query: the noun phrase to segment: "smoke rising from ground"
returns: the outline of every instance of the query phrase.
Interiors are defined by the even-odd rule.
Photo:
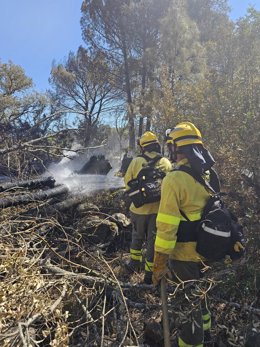
[[[123,187],[124,183],[122,177],[116,177],[115,174],[119,169],[121,164],[121,160],[119,156],[108,150],[104,147],[86,150],[84,153],[78,154],[74,151],[81,148],[75,144],[72,147],[72,151],[64,151],[64,158],[58,163],[54,163],[49,166],[45,174],[53,176],[56,181],[56,184],[63,184],[67,186],[72,195],[89,194],[98,190],[106,189],[119,188]],[[106,159],[108,159],[112,167],[112,168],[107,175],[85,174],[77,174],[76,171],[80,170],[89,160],[93,155],[97,156],[104,155]]]

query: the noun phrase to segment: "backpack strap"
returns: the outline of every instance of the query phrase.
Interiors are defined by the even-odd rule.
[[[181,165],[181,166],[173,170],[176,171],[181,171],[185,172],[191,176],[198,182],[203,185],[206,189],[210,190],[212,193],[217,194],[216,192],[209,183],[210,182],[205,181],[202,176],[197,173],[189,167],[184,165]]]
[[[144,154],[142,154],[137,157],[143,157],[147,162],[149,166],[154,166],[162,157],[162,155],[158,154],[155,158],[151,158],[148,156]]]
[[[190,221],[190,220],[184,212],[185,211],[179,210],[183,218],[184,217],[189,223]]]
[[[209,181],[210,185],[214,190],[216,193],[220,193],[220,182],[219,177],[215,170],[212,168],[209,169],[210,173],[210,177]]]
[[[181,165],[181,166],[174,169],[173,171],[182,171],[188,174],[192,177],[198,182],[204,186],[205,188],[209,190],[215,195],[217,194],[216,192],[208,182],[204,180],[202,176],[197,173],[189,167],[184,165]],[[181,209],[180,211],[181,215],[188,221],[190,221],[188,217],[186,215]]]

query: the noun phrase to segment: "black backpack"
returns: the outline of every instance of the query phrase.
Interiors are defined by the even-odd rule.
[[[145,158],[147,162],[146,166],[141,169],[136,178],[128,182],[129,190],[126,191],[130,199],[133,203],[136,208],[140,207],[148,203],[151,203],[159,201],[161,196],[161,184],[163,177],[164,179],[165,173],[159,168],[155,167],[156,163],[162,158],[161,154],[152,159],[147,156],[143,154],[139,156]]]
[[[209,261],[218,261],[224,259],[228,254],[232,260],[240,258],[244,254],[243,250],[235,253],[234,246],[238,240],[244,248],[245,244],[245,240],[242,227],[238,222],[237,218],[233,214],[225,205],[222,198],[225,193],[215,192],[211,185],[189,167],[185,166],[181,166],[176,170],[184,171],[190,175],[207,189],[213,193],[207,202],[203,210],[202,217],[196,228],[196,240],[197,242],[196,251]],[[181,212],[187,220],[188,219],[183,212]]]

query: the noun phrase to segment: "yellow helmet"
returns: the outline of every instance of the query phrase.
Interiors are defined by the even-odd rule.
[[[140,146],[143,147],[147,146],[154,143],[159,143],[157,136],[152,132],[151,131],[147,131],[140,137],[139,142]]]
[[[203,144],[202,141],[202,136],[200,132],[196,126],[193,123],[189,122],[182,122],[178,124],[171,130],[170,134],[168,129],[168,133],[166,139],[166,143],[168,144],[173,143],[171,144],[175,143],[177,147],[179,147],[192,144]]]

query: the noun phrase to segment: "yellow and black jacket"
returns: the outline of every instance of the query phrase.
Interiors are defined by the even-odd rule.
[[[162,183],[161,198],[156,224],[157,224],[157,233],[155,243],[155,251],[169,255],[171,259],[187,261],[199,262],[202,258],[196,251],[196,224],[200,219],[205,205],[211,194],[198,182],[190,175],[182,171],[174,170],[167,174]],[[187,159],[182,159],[178,164],[177,168],[182,165],[189,166]],[[181,213],[181,211],[188,217],[188,223]]]
[[[136,178],[138,174],[143,167],[147,162],[147,161],[144,157],[138,156],[132,160],[130,164],[124,177],[124,181],[125,183],[126,189],[129,189],[128,182]],[[133,202],[130,207],[130,211],[136,214],[142,215],[157,214],[159,206],[159,202],[155,202],[153,203],[149,203],[142,206],[138,208],[133,205]],[[167,158],[163,157],[156,163],[155,167],[159,167],[162,171],[166,173],[172,170],[172,164]],[[144,154],[150,158],[152,159],[159,155],[158,154],[157,152],[145,152]]]

